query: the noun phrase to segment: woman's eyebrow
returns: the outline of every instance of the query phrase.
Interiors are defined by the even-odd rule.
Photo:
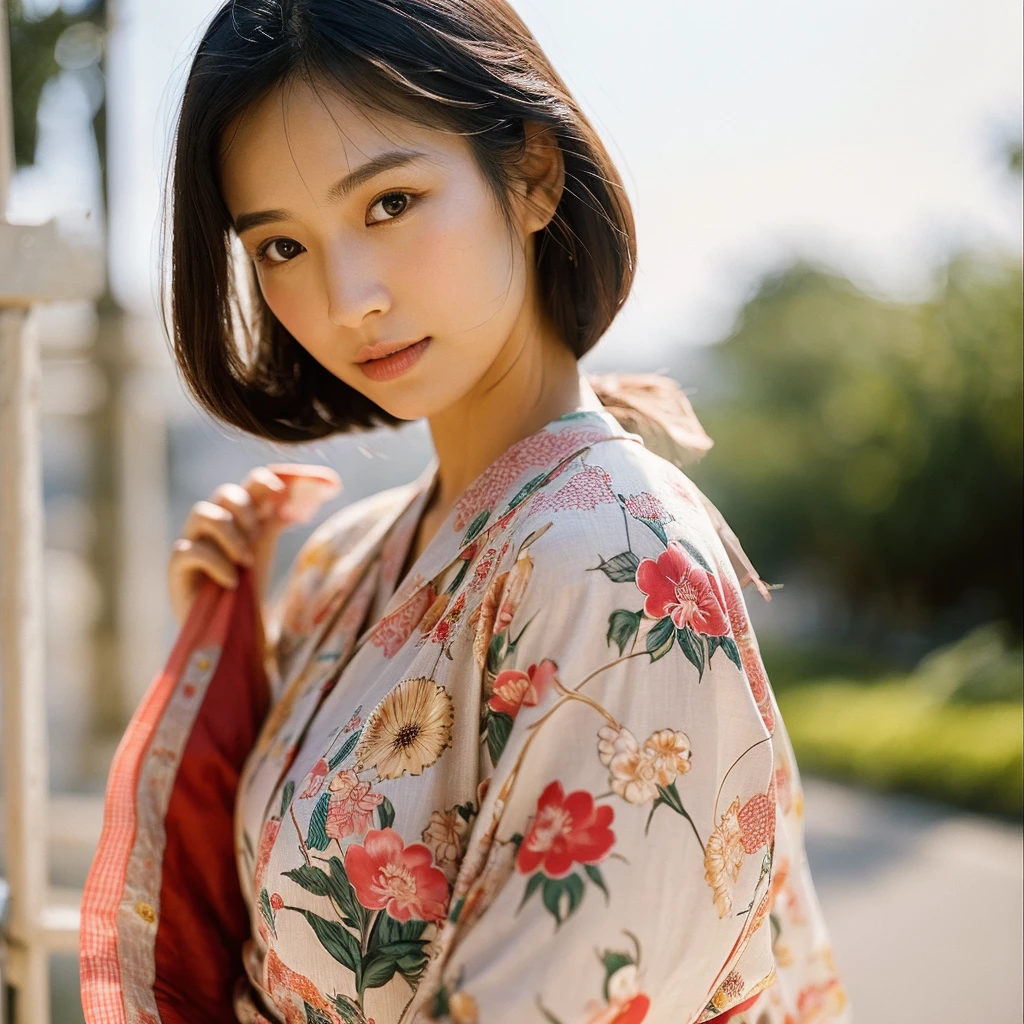
[[[361,185],[380,173],[409,163],[426,156],[424,152],[404,150],[391,150],[380,154],[361,165],[340,179],[328,191],[326,200],[334,202],[340,201]],[[282,209],[271,209],[240,214],[234,221],[234,228],[237,234],[266,224],[290,219],[290,213]]]

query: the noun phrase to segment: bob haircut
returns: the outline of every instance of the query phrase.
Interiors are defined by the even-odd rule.
[[[222,420],[255,435],[280,442],[303,442],[342,432],[402,422],[322,367],[278,321],[261,296],[252,263],[240,258],[237,238],[219,187],[219,162],[224,134],[233,120],[271,89],[290,80],[338,90],[368,108],[399,115],[418,124],[464,135],[507,219],[516,166],[525,149],[524,121],[538,122],[559,145],[565,164],[565,186],[554,216],[540,234],[535,252],[542,301],[562,339],[580,359],[606,331],[630,292],[636,265],[635,225],[622,182],[603,144],[524,23],[505,0],[234,0],[221,6],[204,34],[188,74],[176,130],[170,191],[170,275],[165,274],[164,313],[185,383],[200,404]]]

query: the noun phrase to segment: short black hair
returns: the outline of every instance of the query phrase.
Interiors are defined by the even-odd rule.
[[[525,122],[538,122],[562,149],[566,180],[557,210],[536,241],[536,267],[546,311],[564,342],[580,359],[606,331],[630,292],[636,265],[635,229],[631,208],[621,180],[604,145],[523,21],[503,0],[236,0],[219,8],[205,32],[190,67],[176,129],[169,200],[169,273],[165,273],[164,314],[184,382],[201,405],[220,419],[253,434],[279,442],[302,442],[346,431],[402,422],[321,366],[277,320],[259,294],[254,268],[231,257],[235,229],[220,190],[220,156],[225,132],[237,117],[272,89],[290,80],[338,89],[363,104],[466,136],[484,175],[507,215],[513,168],[525,149]]]

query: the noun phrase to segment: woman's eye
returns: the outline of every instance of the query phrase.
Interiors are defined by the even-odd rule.
[[[292,239],[282,238],[272,240],[264,244],[257,250],[256,257],[257,261],[273,264],[278,264],[290,261],[306,250],[301,244]]]
[[[388,220],[392,220],[403,214],[410,204],[412,198],[409,193],[399,192],[385,194],[370,207],[368,223],[380,223]]]

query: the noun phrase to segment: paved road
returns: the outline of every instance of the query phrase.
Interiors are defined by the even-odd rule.
[[[1020,1024],[1024,1015],[1021,914],[1024,885],[1021,827],[901,797],[884,797],[819,780],[805,779],[807,846],[816,885],[829,924],[838,963],[850,992],[856,1024]],[[77,997],[77,965],[73,957],[60,957],[54,961],[54,1024],[78,1024],[82,1019]]]
[[[838,966],[845,976],[857,1024],[1020,1024],[1024,1016],[1022,913],[1024,882],[1022,830],[1017,826],[900,797],[883,797],[818,780],[805,780],[808,856],[834,944]]]

